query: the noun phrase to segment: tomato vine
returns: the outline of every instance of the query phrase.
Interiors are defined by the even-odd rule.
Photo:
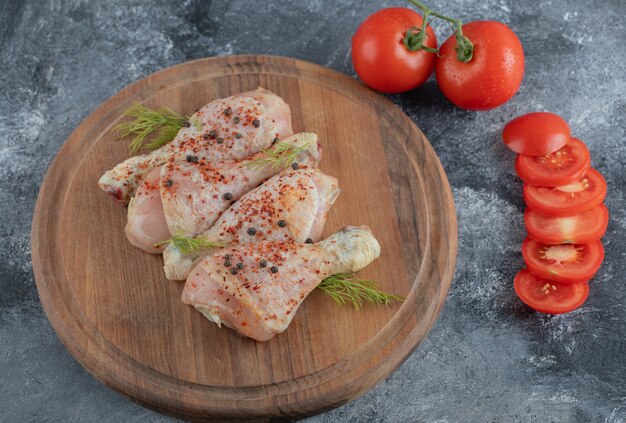
[[[427,21],[428,17],[432,16],[446,21],[450,23],[453,29],[457,43],[455,50],[457,54],[457,59],[462,62],[467,63],[473,59],[474,46],[470,39],[463,34],[462,21],[440,13],[431,9],[421,2],[417,0],[407,0],[412,4],[418,8],[423,12],[423,22],[421,28],[412,27],[408,30],[403,41],[405,45],[409,50],[414,51],[419,49],[423,49],[430,52],[437,53],[438,49],[427,48],[423,43],[425,39]]]

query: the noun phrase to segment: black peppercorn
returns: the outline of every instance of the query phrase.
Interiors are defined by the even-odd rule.
[[[307,238],[305,241],[305,243],[309,244],[313,244],[313,240],[311,238]]]
[[[215,139],[217,136],[217,131],[215,130],[210,130],[208,134],[211,139]]]
[[[216,140],[217,144],[222,144],[224,141],[224,139],[220,137],[219,136]]]
[[[286,224],[285,220],[279,220],[277,223],[278,226],[281,227],[281,228],[286,226]]]
[[[233,197],[232,193],[228,192],[224,194],[223,197],[226,200],[231,200]]]
[[[186,158],[187,162],[194,163],[198,163],[199,159],[198,160],[198,156],[194,155],[188,155]]]
[[[242,270],[244,267],[243,263],[239,262],[238,264],[237,262],[236,268],[240,270]]]
[[[297,162],[294,162],[291,166],[293,170],[298,170],[299,168],[299,166]]]
[[[231,266],[231,261],[227,259],[226,259],[224,263],[224,266],[229,267]]]
[[[233,275],[236,275],[238,273],[239,269],[237,267],[233,267],[230,269],[230,273]]]
[[[171,179],[167,179],[164,184],[166,188],[167,187],[172,187],[174,183]]]
[[[230,116],[232,113],[232,108],[228,107],[230,108],[225,109],[224,111],[224,115],[226,116]]]
[[[229,254],[225,254],[225,256],[224,256],[226,260],[229,260],[233,257]]]
[[[233,122],[236,124],[240,122],[240,118],[239,116],[235,116],[233,119]]]
[[[267,260],[265,259],[261,259],[259,263],[259,265],[261,268],[265,268],[267,265]]]
[[[257,232],[255,228],[253,227],[251,227],[247,229],[247,234],[251,236],[254,236],[256,233]]]
[[[237,132],[236,134],[235,132],[235,136],[238,140],[239,139],[242,137],[242,134]]]
[[[272,266],[270,269],[273,274],[274,272],[274,274],[278,272],[278,267],[276,266]]]
[[[210,138],[208,133],[204,133],[202,136],[203,139],[208,140]]]
[[[185,127],[189,127],[191,126],[190,122],[186,121],[183,125]]]
[[[260,121],[258,119],[255,119],[252,121],[252,125],[257,128],[260,126]]]

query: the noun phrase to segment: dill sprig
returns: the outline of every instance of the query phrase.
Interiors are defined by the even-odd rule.
[[[377,283],[373,281],[354,278],[354,274],[350,273],[341,273],[325,278],[317,287],[330,296],[334,301],[340,305],[350,304],[357,309],[360,309],[365,302],[373,304],[383,304],[387,306],[393,301],[402,301],[406,298],[396,295],[388,294],[378,289]]]
[[[226,244],[213,242],[208,241],[206,238],[200,237],[192,237],[184,235],[182,232],[177,232],[167,240],[155,244],[155,247],[163,247],[172,244],[185,255],[194,255],[211,248],[221,248],[226,246]]]
[[[120,132],[118,140],[131,135],[135,136],[130,142],[128,147],[131,154],[135,154],[143,147],[150,149],[156,149],[161,147],[174,139],[178,132],[187,122],[187,118],[167,108],[153,110],[139,103],[135,103],[131,108],[124,112],[124,115],[134,119],[130,121],[117,124],[114,129]],[[153,133],[155,134],[150,141],[146,143],[146,138]]]
[[[297,147],[284,142],[279,141],[271,147],[260,151],[266,157],[259,157],[245,164],[253,169],[257,169],[271,164],[272,169],[286,168],[292,165],[296,160],[298,155],[309,148],[310,143],[307,143],[301,146]]]
[[[193,116],[189,118],[189,120],[190,124],[194,126],[196,129],[201,130],[202,130],[202,123],[198,117],[197,116]]]

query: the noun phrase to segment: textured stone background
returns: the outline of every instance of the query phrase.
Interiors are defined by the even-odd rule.
[[[625,246],[623,235],[626,228],[624,117],[626,113],[626,3],[622,0],[554,0],[550,1],[480,0],[448,1],[432,0],[431,5],[463,19],[495,19],[507,23],[519,34],[526,52],[526,75],[519,94],[509,103],[491,112],[475,113],[456,109],[443,98],[433,80],[417,90],[391,98],[423,129],[439,155],[453,187],[459,219],[459,253],[455,280],[443,313],[430,335],[399,370],[357,401],[309,420],[313,422],[497,421],[626,422],[626,363]],[[97,382],[65,350],[48,323],[38,299],[31,270],[29,238],[31,218],[39,186],[47,168],[66,137],[100,103],[127,84],[170,65],[205,56],[247,53],[284,55],[304,59],[353,75],[350,58],[350,35],[370,12],[402,2],[343,0],[275,1],[271,2],[225,1],[27,1],[1,0],[0,9],[0,315],[0,421],[94,421],[115,422],[172,421],[131,402]],[[612,217],[605,240],[606,261],[592,284],[590,299],[581,309],[566,316],[552,317],[533,313],[517,300],[512,289],[512,276],[523,265],[519,247],[524,236],[520,184],[514,175],[513,156],[500,143],[499,134],[504,123],[518,114],[538,110],[556,111],[569,121],[574,134],[588,143],[594,166],[604,174],[609,186],[607,202]],[[450,33],[448,27],[435,25],[441,41]]]

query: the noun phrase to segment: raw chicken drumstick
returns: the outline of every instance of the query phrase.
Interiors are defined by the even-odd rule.
[[[182,302],[193,306],[209,320],[220,326],[222,324],[258,341],[266,341],[287,328],[300,305],[311,291],[325,278],[334,274],[355,272],[365,267],[380,255],[380,246],[369,228],[349,226],[325,240],[315,244],[303,244],[292,241],[269,241],[239,245],[231,248],[225,248],[211,256],[205,257],[193,270],[186,282],[182,295]]]
[[[279,172],[289,165],[287,162],[261,165],[257,162],[267,157],[266,153],[261,152],[239,161],[231,161],[207,162],[194,156],[187,161],[167,163],[149,173],[129,203],[127,224],[125,230],[128,239],[131,244],[147,252],[157,254],[162,252],[162,248],[154,245],[166,240],[173,234],[195,235],[211,227],[220,216],[230,205],[267,178]],[[294,152],[295,163],[304,167],[316,167],[321,157],[321,147],[317,141],[317,135],[310,133],[300,133],[289,137],[274,145],[268,151],[288,147]]]
[[[105,173],[99,180],[99,187],[111,195],[120,203],[127,204],[130,198],[143,178],[153,169],[169,161],[183,161],[190,155],[206,161],[231,160],[241,160],[271,145],[275,138],[281,139],[293,134],[290,107],[277,95],[263,89],[257,89],[256,91],[248,92],[210,102],[192,115],[189,120],[190,126],[181,128],[175,138],[168,144],[148,154],[131,157]]]
[[[324,174],[318,169],[300,169],[296,170],[288,169],[276,175],[255,189],[249,192],[222,214],[214,225],[198,236],[207,244],[219,244],[223,245],[267,241],[284,241],[292,239],[299,243],[315,242],[320,239],[328,211],[335,201],[340,192],[336,178]],[[167,278],[173,280],[182,280],[187,277],[195,264],[203,257],[214,252],[211,247],[203,251],[195,250],[186,254],[173,244],[169,244],[164,251],[164,268]]]

